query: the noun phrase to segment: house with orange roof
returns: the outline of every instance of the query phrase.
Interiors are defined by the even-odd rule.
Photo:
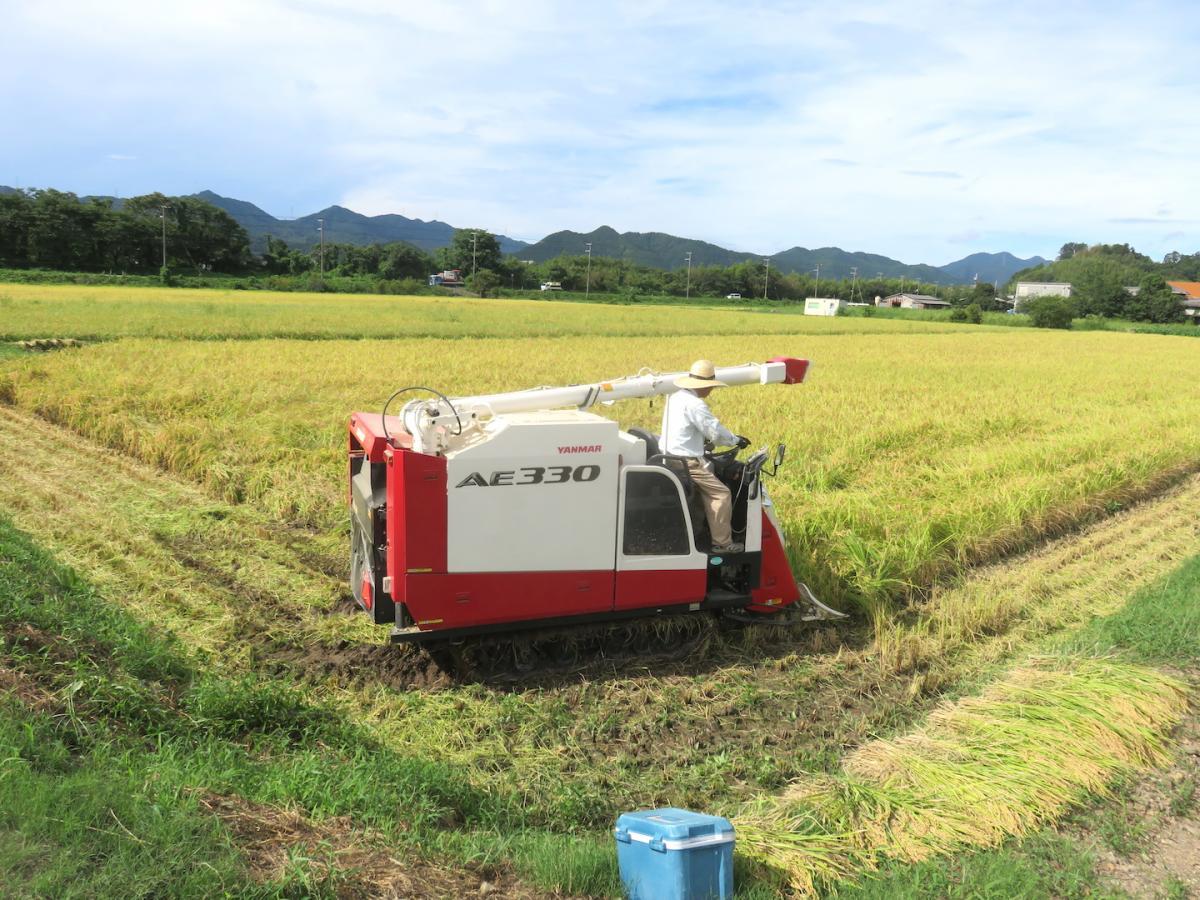
[[[1168,281],[1167,283],[1174,293],[1179,296],[1183,303],[1185,315],[1192,317],[1193,321],[1200,322],[1200,282]]]

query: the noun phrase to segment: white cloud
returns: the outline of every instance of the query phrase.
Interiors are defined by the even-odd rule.
[[[367,213],[392,212],[496,229],[533,239],[560,228],[670,231],[759,252],[832,244],[939,263],[974,249],[1051,253],[1062,240],[1122,240],[1155,254],[1164,249],[1162,209],[1191,210],[1200,198],[1192,172],[1200,125],[1190,113],[1200,75],[1190,63],[1200,48],[1189,5],[1165,3],[1100,9],[1093,4],[883,2],[813,3],[628,2],[592,7],[551,3],[448,2],[433,4],[283,0],[156,3],[115,0],[104,5],[64,2],[24,5],[11,16],[14,77],[0,95],[0,114],[47,108],[81,121],[81,153],[91,143],[126,146],[147,190],[184,181],[245,197],[277,213],[300,201],[315,207],[335,201]],[[44,152],[60,136],[52,114],[18,146],[0,149],[0,169],[33,171],[48,185],[91,173],[64,149]],[[1200,249],[1200,233],[1186,221],[1173,243]]]

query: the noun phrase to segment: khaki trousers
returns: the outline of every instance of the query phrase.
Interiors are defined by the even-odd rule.
[[[728,547],[732,542],[731,522],[732,514],[732,500],[730,491],[700,459],[688,459],[688,469],[693,483],[703,498],[705,511],[714,547]]]

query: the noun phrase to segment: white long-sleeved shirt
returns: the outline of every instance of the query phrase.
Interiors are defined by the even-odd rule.
[[[703,456],[705,439],[718,446],[731,446],[737,443],[737,437],[722,425],[703,400],[690,390],[682,389],[668,396],[663,415],[661,451],[666,454],[698,458]]]

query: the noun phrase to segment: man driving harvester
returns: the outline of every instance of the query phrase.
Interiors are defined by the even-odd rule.
[[[694,361],[687,375],[676,379],[675,384],[684,389],[669,395],[664,409],[661,450],[664,454],[686,458],[691,481],[704,498],[705,513],[712,540],[712,551],[719,553],[738,553],[744,550],[743,544],[733,542],[731,526],[732,514],[732,499],[730,489],[715,476],[712,461],[705,457],[705,440],[715,446],[735,446],[743,448],[749,445],[749,439],[734,434],[724,427],[705,403],[705,399],[715,387],[727,386],[716,378],[714,365],[708,359]]]

